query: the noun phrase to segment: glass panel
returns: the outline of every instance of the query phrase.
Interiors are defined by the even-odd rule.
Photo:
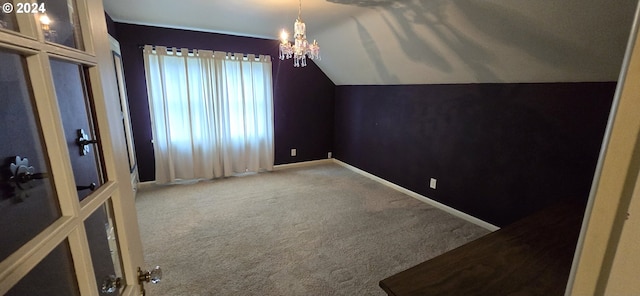
[[[62,295],[69,296],[80,295],[79,289],[75,275],[75,270],[68,242],[66,240],[58,246],[11,289],[5,296],[44,295]]]
[[[40,23],[44,36],[47,41],[82,50],[84,49],[82,39],[76,2],[72,0],[63,1],[57,0],[44,0],[39,2],[45,4],[46,13],[39,18]]]
[[[92,261],[98,286],[98,293],[101,295],[118,295],[122,292],[121,288],[114,288],[116,291],[109,291],[109,285],[105,285],[111,279],[121,278],[121,287],[125,287],[125,282],[122,271],[116,230],[113,223],[112,210],[110,202],[108,202],[94,212],[85,222],[85,226],[89,243]]]
[[[10,2],[2,2],[2,12],[0,12],[0,29],[5,29],[14,31],[18,31],[18,25],[16,17],[15,9],[15,5]]]
[[[45,155],[41,132],[36,121],[35,110],[29,85],[24,58],[18,54],[0,50],[0,125],[0,224],[2,228],[0,232],[0,261],[4,260],[11,254],[60,217],[61,213],[51,179],[49,162]]]
[[[98,143],[88,143],[92,141],[97,140],[93,120],[92,104],[88,97],[86,76],[83,67],[77,64],[61,60],[51,59],[51,67],[57,99],[61,115],[75,180],[80,200],[87,196],[104,182],[101,164],[100,147]],[[86,145],[79,144],[86,139]]]

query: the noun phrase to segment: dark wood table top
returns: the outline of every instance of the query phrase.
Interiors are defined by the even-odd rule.
[[[380,281],[379,286],[390,295],[398,296],[421,295],[563,295],[569,275],[584,212],[584,202],[564,201],[462,246]]]

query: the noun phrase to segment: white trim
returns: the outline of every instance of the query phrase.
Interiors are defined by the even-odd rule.
[[[155,185],[156,184],[155,180],[151,181],[139,182],[137,184],[137,189],[146,189],[151,187]]]
[[[322,164],[332,163],[331,159],[323,159],[319,160],[307,161],[302,162],[292,163],[287,164],[275,165],[274,166],[272,171],[278,171],[286,169],[305,167]],[[145,189],[153,187],[157,184],[155,180],[150,181],[137,182],[137,189]],[[215,180],[220,178],[215,178]]]
[[[300,162],[285,164],[278,165],[274,165],[273,171],[277,171],[286,169],[304,167],[316,165],[321,164],[333,163],[332,159],[320,159],[322,160],[317,160]]]
[[[491,231],[499,230],[500,228],[496,226],[477,218],[455,209],[443,204],[417,193],[393,183],[355,167],[333,158],[333,162],[362,175],[389,187],[412,197],[455,216],[477,225]]]

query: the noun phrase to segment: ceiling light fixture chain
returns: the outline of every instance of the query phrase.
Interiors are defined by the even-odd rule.
[[[302,67],[306,66],[306,58],[315,59],[320,59],[319,46],[315,39],[313,43],[309,44],[306,38],[306,26],[301,17],[302,4],[302,0],[299,0],[299,10],[298,17],[294,24],[294,44],[290,43],[288,39],[288,33],[283,29],[280,36],[281,42],[279,48],[280,49],[279,56],[281,60],[292,58],[294,59],[294,67]]]

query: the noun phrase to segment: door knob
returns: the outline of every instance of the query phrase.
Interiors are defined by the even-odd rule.
[[[143,272],[139,267],[138,274],[138,279],[140,283],[145,282],[150,282],[155,284],[160,282],[162,278],[162,269],[158,266],[155,267],[155,268],[150,271],[145,271]]]
[[[159,283],[161,281],[162,277],[162,271],[160,267],[156,266],[155,268],[149,271],[143,271],[139,266],[138,271],[138,279],[140,286],[140,291],[142,296],[145,296],[146,292],[144,288],[144,282],[149,282],[155,284]]]
[[[105,278],[101,286],[101,292],[106,293],[113,293],[119,290],[122,286],[122,279],[113,275],[110,275]]]

